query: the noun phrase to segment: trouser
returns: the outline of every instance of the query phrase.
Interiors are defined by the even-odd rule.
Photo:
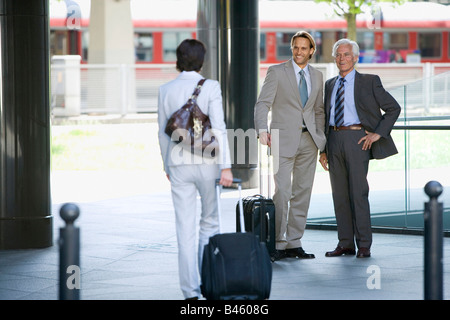
[[[281,250],[302,247],[301,240],[304,233],[310,201],[316,167],[318,152],[317,147],[308,132],[303,132],[301,138],[300,143],[294,157],[279,157],[279,166],[277,171],[274,175],[275,187],[275,192],[273,198],[275,206],[275,215],[276,249]]]
[[[188,165],[172,166],[170,169],[170,175],[172,198],[175,211],[176,229],[178,248],[179,277],[181,290],[185,298],[196,297],[200,297],[200,274],[203,252],[203,248],[208,242],[210,237],[220,232],[215,186],[215,179],[220,178],[220,170],[217,164],[202,164],[200,165]],[[196,220],[197,216],[197,191],[201,199],[201,213],[200,217],[199,228],[197,228]],[[198,245],[197,242],[197,229],[198,231]]]
[[[358,248],[363,247],[370,248],[372,243],[372,236],[370,216],[369,195],[369,187],[367,178],[370,155],[370,150],[362,150],[362,143],[358,145],[358,141],[365,135],[365,130],[345,130],[335,131],[331,130],[328,139],[328,155],[330,179],[339,241],[338,246],[346,248],[355,248],[355,241]]]

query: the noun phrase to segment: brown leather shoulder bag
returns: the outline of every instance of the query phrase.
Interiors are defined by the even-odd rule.
[[[171,139],[177,143],[181,143],[186,147],[190,147],[192,153],[203,152],[208,146],[208,154],[210,150],[211,152],[210,156],[214,156],[219,147],[218,142],[212,131],[211,123],[209,117],[203,113],[197,104],[197,98],[206,79],[201,79],[198,83],[192,95],[186,103],[178,110],[172,114],[167,123],[165,128],[165,132]]]

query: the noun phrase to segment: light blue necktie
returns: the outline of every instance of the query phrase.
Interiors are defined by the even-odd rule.
[[[298,73],[300,73],[299,87],[299,91],[302,103],[302,107],[305,107],[306,103],[308,99],[308,94],[306,81],[303,70],[302,70]]]
[[[345,80],[344,78],[340,78],[339,86],[336,94],[335,105],[335,126],[339,127],[343,125],[344,123],[344,84]]]

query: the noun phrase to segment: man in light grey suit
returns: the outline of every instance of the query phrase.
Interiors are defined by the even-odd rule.
[[[267,74],[255,107],[255,127],[261,144],[267,145],[278,152],[279,163],[274,173],[275,191],[273,198],[275,206],[276,252],[272,259],[277,260],[287,257],[314,258],[313,254],[306,253],[302,248],[301,239],[304,233],[314,177],[318,152],[324,150],[326,141],[324,132],[325,124],[325,117],[323,101],[323,77],[321,72],[308,64],[316,49],[314,38],[306,31],[299,31],[291,39],[292,58],[287,62],[272,66],[268,70]],[[271,113],[271,123],[269,132],[268,119],[269,110]]]

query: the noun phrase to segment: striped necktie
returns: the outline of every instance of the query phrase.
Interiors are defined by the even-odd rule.
[[[306,103],[308,99],[308,94],[306,81],[303,70],[302,69],[299,73],[300,75],[299,86],[299,90],[302,103],[302,107],[305,107]]]
[[[336,94],[335,107],[335,126],[339,127],[343,125],[344,123],[344,85],[345,79],[340,77],[340,81],[338,89]]]

